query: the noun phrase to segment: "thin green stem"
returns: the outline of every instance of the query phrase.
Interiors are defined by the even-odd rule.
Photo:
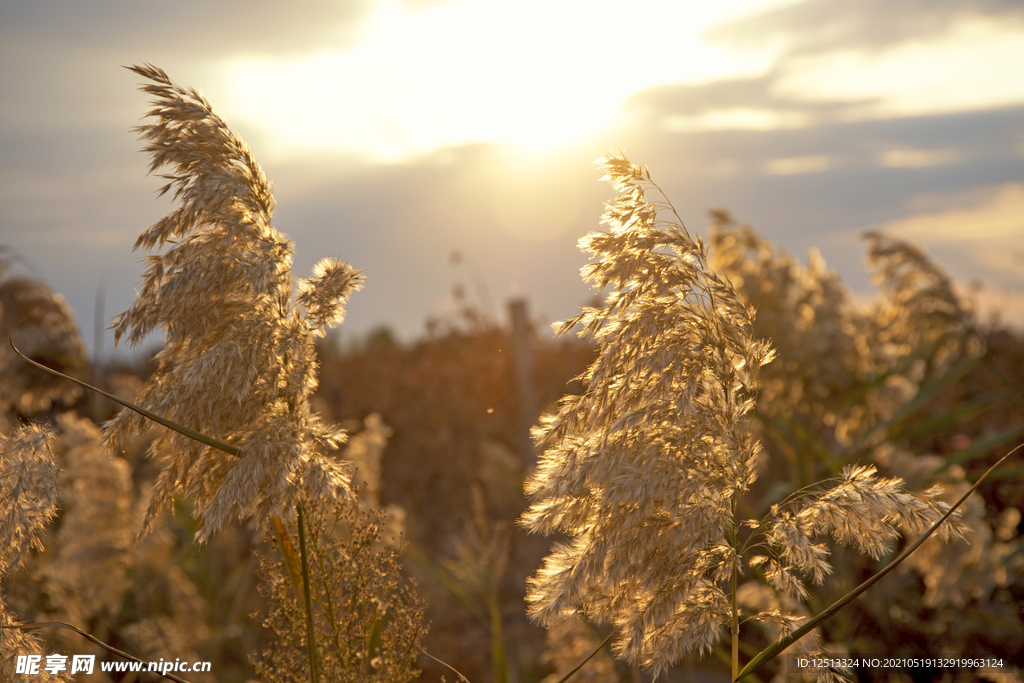
[[[420,652],[436,662],[446,667],[455,673],[463,683],[470,683],[468,679],[456,669],[446,662],[433,656],[424,649],[420,649]]]
[[[564,683],[604,648],[610,641],[616,632],[613,630],[605,639],[590,655],[558,681],[556,683]]]
[[[1017,450],[1024,446],[1024,444],[1013,449],[988,469],[968,491],[936,522],[914,543],[884,568],[795,631],[762,651],[739,672],[732,680],[738,681],[753,673],[766,663],[780,654],[793,643],[838,612],[895,568],[921,545],[976,491],[991,472]]]
[[[97,393],[158,423],[190,438],[237,457],[242,457],[244,454],[242,450],[161,417],[146,409],[124,400],[87,383],[47,367],[25,356],[13,343],[13,330],[9,338],[11,347],[18,356],[33,366],[48,373],[68,380]]]
[[[732,569],[732,626],[731,671],[734,679],[739,671],[739,623],[737,603],[737,583],[738,585],[737,559],[734,558]]]
[[[495,592],[489,597],[488,602],[490,617],[492,644],[492,675],[494,683],[507,683],[509,676],[507,657],[505,650],[500,606]]]
[[[307,634],[307,646],[310,665],[311,683],[319,683],[320,679],[315,633],[310,583],[309,563],[308,562],[304,512],[301,502],[296,503],[299,540],[306,616]]]
[[[736,521],[738,502],[738,496],[734,494],[732,502],[733,513],[732,518],[733,523],[731,537],[733,552],[731,578],[731,598],[732,602],[731,627],[731,675],[735,679],[739,670],[739,616],[737,602],[739,554],[737,548],[737,536]]]

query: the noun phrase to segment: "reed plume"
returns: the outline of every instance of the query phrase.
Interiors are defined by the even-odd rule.
[[[48,523],[55,515],[60,496],[60,488],[57,476],[59,470],[53,455],[53,431],[37,425],[26,425],[9,437],[0,434],[0,540],[0,580],[4,579],[22,563],[26,553],[32,550],[42,550],[42,536]]]
[[[533,617],[545,626],[580,610],[598,622],[612,622],[618,631],[615,650],[629,661],[660,671],[692,650],[709,651],[729,617],[730,599],[720,585],[730,577],[736,560],[734,506],[738,496],[754,481],[759,446],[749,433],[746,416],[753,405],[758,369],[774,355],[768,343],[752,340],[749,312],[739,301],[731,285],[708,268],[706,251],[699,237],[694,239],[679,221],[659,221],[659,207],[646,201],[646,191],[655,188],[648,168],[633,165],[622,155],[610,155],[600,162],[608,180],[622,193],[603,216],[608,232],[592,232],[579,243],[599,260],[583,268],[583,276],[598,288],[613,287],[604,304],[555,327],[561,334],[577,326],[600,342],[599,357],[584,375],[586,394],[564,398],[557,414],[545,417],[533,435],[544,455],[526,489],[534,502],[521,520],[531,531],[546,533],[565,532],[574,540],[558,544],[530,585],[528,599]]]
[[[318,383],[313,340],[343,319],[345,301],[362,283],[360,272],[333,258],[318,262],[312,277],[300,280],[295,294],[291,270],[293,244],[270,225],[274,202],[269,182],[246,144],[235,135],[198,92],[175,85],[161,69],[147,64],[130,69],[151,82],[141,88],[155,98],[150,123],[137,128],[151,157],[150,172],[169,167],[161,194],[173,189],[180,206],[140,236],[134,247],[150,249],[173,245],[163,253],[150,256],[136,301],[114,321],[115,341],[126,337],[133,346],[154,330],[163,329],[167,341],[157,357],[158,368],[137,399],[141,406],[202,433],[216,436],[244,453],[238,459],[176,433],[161,432],[151,450],[163,463],[146,520],[147,528],[157,510],[169,505],[175,493],[191,497],[199,523],[198,538],[203,540],[232,518],[253,518],[264,524],[274,515],[287,515],[300,493],[315,501],[350,497],[349,474],[333,453],[344,440],[344,431],[324,423],[310,410],[308,398]],[[113,420],[107,438],[116,443],[148,427],[141,416],[125,411]]]
[[[265,559],[263,575],[271,605],[267,624],[277,632],[280,641],[257,666],[265,680],[357,680],[407,680],[415,675],[415,659],[424,630],[418,597],[401,580],[393,549],[379,545],[383,516],[361,508],[350,481],[353,460],[361,460],[372,480],[389,431],[379,418],[371,420],[347,463],[336,450],[347,439],[343,430],[323,423],[311,410],[309,399],[318,382],[314,340],[344,319],[346,297],[361,286],[361,273],[337,259],[323,259],[311,275],[292,286],[292,243],[270,226],[274,201],[266,177],[245,143],[232,133],[197,91],[174,85],[162,70],[148,65],[131,69],[151,82],[142,89],[155,97],[154,122],[138,128],[151,156],[150,171],[171,167],[161,194],[173,189],[180,206],[139,237],[135,248],[171,248],[151,257],[136,302],[115,320],[115,341],[125,336],[136,345],[150,332],[162,328],[167,338],[156,371],[135,400],[143,408],[186,429],[158,435],[151,452],[166,463],[157,478],[145,525],[178,494],[190,497],[198,524],[197,539],[203,541],[232,519],[251,519],[273,531],[282,557]],[[117,443],[147,427],[135,413],[122,413],[113,420],[106,438]]]
[[[43,551],[42,540],[48,524],[56,514],[60,493],[58,470],[53,451],[54,436],[51,430],[35,425],[26,425],[9,437],[0,433],[0,627],[0,680],[11,681],[15,678],[16,658],[20,655],[38,655],[43,649],[42,642],[32,634],[17,628],[20,623],[8,608],[4,598],[3,583],[23,562],[30,551]],[[66,674],[52,675],[44,670],[38,678],[43,681],[71,681]]]
[[[315,508],[308,520],[310,579],[315,611],[316,644],[321,675],[325,681],[360,683],[399,683],[417,677],[416,658],[427,630],[424,620],[424,605],[408,582],[403,579],[395,548],[383,544],[387,521],[382,511],[367,510],[349,503]],[[280,556],[261,554],[261,589],[271,602],[263,625],[277,633],[276,642],[254,661],[257,672],[265,683],[295,683],[311,680],[305,633],[305,610],[294,591]]]
[[[532,532],[568,534],[570,542],[557,544],[529,585],[530,616],[546,627],[577,613],[616,628],[615,653],[658,674],[690,652],[708,653],[719,639],[724,626],[732,621],[734,674],[739,626],[735,596],[743,566],[752,565],[784,596],[804,597],[803,580],[821,583],[830,572],[827,548],[815,538],[826,534],[875,558],[889,548],[898,527],[913,534],[924,530],[949,509],[932,490],[917,496],[906,493],[898,479],[878,479],[872,466],[849,466],[838,484],[773,508],[766,521],[748,523],[753,530],[743,536],[737,514],[739,499],[755,480],[759,449],[748,416],[755,403],[759,369],[774,357],[770,343],[752,335],[753,312],[742,303],[732,283],[711,269],[702,239],[690,235],[669,202],[650,203],[645,193],[659,190],[646,167],[633,165],[620,152],[598,162],[620,194],[603,216],[607,231],[596,231],[579,240],[581,248],[597,258],[581,272],[598,289],[612,288],[603,304],[555,327],[562,334],[576,327],[599,342],[599,356],[582,377],[586,393],[563,398],[556,414],[545,416],[533,435],[544,456],[525,487],[533,502],[520,521]],[[787,614],[753,614],[754,619],[787,622]],[[746,557],[748,546],[768,547],[769,556]],[[962,525],[945,528],[947,539],[963,534]]]
[[[24,353],[48,366],[72,375],[82,375],[85,369],[85,350],[73,312],[64,298],[42,282],[13,272],[13,256],[0,244],[0,336],[4,341],[0,356],[0,426],[10,412],[29,418],[61,404],[70,404],[82,394],[79,387],[25,364],[14,354],[6,343],[9,335]]]

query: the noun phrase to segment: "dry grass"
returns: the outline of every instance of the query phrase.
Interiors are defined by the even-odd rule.
[[[545,417],[534,433],[543,458],[527,487],[533,501],[521,522],[533,532],[569,534],[570,542],[557,544],[531,582],[528,599],[532,616],[545,627],[578,613],[616,629],[615,651],[629,662],[646,667],[656,676],[693,651],[709,653],[731,623],[735,675],[739,616],[735,602],[739,576],[754,568],[784,597],[807,598],[803,578],[821,584],[832,571],[827,547],[815,539],[826,534],[876,559],[889,548],[899,533],[921,534],[950,508],[935,499],[936,489],[915,496],[903,491],[901,479],[876,479],[873,466],[848,467],[838,485],[785,506],[774,506],[765,520],[747,522],[750,533],[741,533],[738,505],[757,477],[759,447],[749,416],[755,404],[759,369],[774,357],[769,343],[754,338],[752,309],[745,307],[731,281],[711,269],[703,242],[689,234],[668,202],[649,203],[646,193],[658,190],[647,168],[631,164],[623,155],[611,155],[600,163],[620,194],[604,216],[608,232],[593,232],[579,244],[597,258],[582,273],[597,289],[612,288],[603,305],[555,327],[563,333],[577,326],[600,343],[599,356],[583,377],[586,393],[564,398],[557,413]],[[962,525],[944,526],[946,540],[962,537]],[[778,612],[751,615],[754,620],[786,620]],[[748,548],[761,546],[770,554],[749,556]]]
[[[0,387],[5,391],[0,462],[0,620],[11,626],[19,615],[71,621],[146,658],[214,659],[228,677],[251,673],[232,661],[263,651],[255,666],[265,683],[310,679],[401,682],[415,677],[426,608],[403,577],[397,552],[405,538],[432,554],[423,564],[445,574],[466,609],[440,602],[438,643],[479,666],[474,678],[504,680],[553,681],[587,656],[610,631],[619,661],[600,653],[575,677],[605,683],[639,679],[638,665],[655,676],[711,652],[728,660],[721,635],[732,633],[732,672],[737,672],[739,637],[754,650],[797,630],[839,588],[851,588],[906,536],[918,535],[949,509],[934,483],[960,493],[968,488],[971,440],[1000,446],[1015,437],[1006,415],[986,416],[988,433],[969,433],[961,407],[936,407],[929,400],[954,387],[986,349],[945,275],[912,246],[872,234],[868,253],[884,292],[875,309],[857,310],[837,275],[814,254],[806,266],[718,211],[708,247],[684,227],[647,170],[617,153],[600,164],[620,195],[581,246],[594,257],[583,277],[609,294],[559,327],[597,342],[564,352],[538,345],[540,395],[550,398],[559,371],[594,359],[578,380],[582,393],[566,395],[533,431],[542,459],[526,486],[529,509],[515,490],[529,454],[514,452],[519,424],[505,331],[467,309],[465,321],[409,349],[382,338],[348,361],[350,372],[316,399],[339,417],[357,417],[364,429],[341,451],[347,435],[315,414],[310,399],[319,382],[315,341],[343,318],[346,298],[362,284],[359,272],[336,259],[321,260],[310,277],[293,282],[290,241],[271,226],[272,190],[251,152],[196,91],[176,86],[160,68],[141,66],[154,107],[139,132],[178,202],[173,212],[141,235],[135,247],[152,250],[136,303],[115,320],[116,337],[135,343],[161,329],[167,341],[135,401],[151,411],[231,445],[238,457],[122,413],[102,431],[89,420],[55,412],[76,394],[0,354]],[[978,642],[957,616],[999,615],[984,635],[1008,653],[1021,652],[1024,613],[1007,597],[1024,584],[1013,479],[997,492],[995,516],[978,500],[939,532],[951,544],[928,543],[859,605],[857,619],[839,620],[796,645],[802,651],[907,642],[911,629],[950,651]],[[84,350],[66,304],[38,282],[8,276],[0,284],[4,331],[26,316],[14,339],[37,359],[76,373],[84,368]],[[12,679],[14,654],[87,650],[79,641],[37,639],[18,629],[5,629],[0,678]],[[523,580],[546,544],[510,533],[506,522],[522,512],[521,525],[538,534],[563,534],[527,585],[528,612],[548,636],[520,622]],[[239,616],[256,607],[245,595],[259,563],[271,644]],[[918,446],[945,428],[967,445],[941,456]],[[30,415],[41,424],[15,430],[9,425]],[[908,493],[902,481],[922,482],[923,493]],[[992,405],[981,390],[963,400]],[[132,546],[129,529],[150,532]],[[278,551],[258,541],[269,530]],[[299,565],[300,527],[308,546]],[[972,546],[957,542],[970,529]]]
[[[35,279],[14,274],[14,257],[0,245],[0,335],[6,344],[9,336],[30,357],[43,362],[48,366],[74,376],[81,376],[85,368],[85,348],[72,311],[62,296]],[[62,405],[71,405],[83,393],[79,387],[35,369],[26,367],[12,354],[0,352],[0,426],[14,416],[29,417]]]
[[[311,583],[317,614],[316,624],[319,659],[323,680],[341,683],[391,683],[411,680],[417,676],[416,659],[427,628],[423,619],[424,605],[403,579],[395,550],[380,545],[388,528],[382,512],[368,512],[352,505],[338,505],[332,509],[323,507],[309,519]],[[311,681],[305,634],[305,611],[292,586],[278,553],[262,556],[263,586],[272,606],[263,626],[275,631],[277,640],[256,662],[257,672],[266,683]]]
[[[152,454],[166,462],[156,483],[146,524],[178,494],[190,497],[200,523],[199,538],[204,540],[232,519],[254,518],[264,526],[275,516],[288,515],[300,494],[312,500],[339,499],[349,495],[349,474],[332,454],[345,439],[342,430],[322,422],[309,408],[308,396],[317,386],[317,366],[312,342],[344,317],[344,302],[363,280],[356,270],[335,259],[323,259],[293,294],[291,263],[293,245],[270,225],[273,200],[268,182],[245,143],[235,136],[197,92],[174,85],[162,70],[149,66],[132,69],[152,82],[142,88],[155,98],[151,124],[138,127],[152,159],[151,171],[166,167],[172,171],[162,192],[172,189],[181,206],[140,236],[135,248],[174,245],[162,254],[151,256],[136,302],[115,320],[115,338],[138,343],[153,329],[164,329],[167,342],[158,357],[159,367],[139,395],[138,404],[180,424],[228,442],[246,454],[237,459],[176,433],[162,433],[153,444]],[[117,444],[148,427],[139,415],[124,411],[112,423],[107,440]]]

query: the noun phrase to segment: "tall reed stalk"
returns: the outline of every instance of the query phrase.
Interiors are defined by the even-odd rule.
[[[267,526],[274,516],[291,516],[299,499],[332,500],[350,496],[350,476],[333,454],[345,436],[340,429],[323,423],[309,408],[308,396],[318,385],[313,341],[344,318],[344,302],[363,280],[358,271],[334,258],[317,263],[312,277],[300,280],[295,296],[291,271],[292,243],[270,225],[274,201],[266,177],[245,143],[232,133],[199,92],[174,85],[162,70],[149,65],[131,69],[151,82],[141,88],[155,98],[150,123],[137,128],[151,157],[150,170],[169,169],[161,194],[172,190],[180,206],[140,236],[134,248],[171,247],[150,257],[136,302],[114,320],[115,341],[141,342],[151,331],[162,329],[167,337],[156,370],[136,400],[142,407],[193,430],[220,439],[245,454],[238,458],[177,432],[160,432],[151,453],[165,463],[156,482],[146,523],[177,494],[190,497],[199,523],[198,538],[205,539],[229,520],[251,518]],[[146,426],[137,413],[123,411],[113,421],[106,439],[117,444]]]
[[[314,340],[344,319],[346,297],[362,285],[361,273],[337,259],[322,259],[294,290],[291,271],[292,243],[270,226],[274,201],[266,177],[245,143],[233,133],[198,92],[175,85],[161,69],[148,65],[130,69],[151,82],[141,88],[155,98],[150,123],[137,128],[151,157],[150,172],[169,167],[161,194],[173,189],[180,206],[140,236],[135,248],[173,247],[151,257],[135,304],[114,320],[115,342],[124,337],[136,345],[150,332],[161,328],[167,336],[154,374],[140,392],[134,412],[123,411],[112,422],[105,438],[115,444],[144,429],[144,416],[172,428],[155,439],[150,453],[163,462],[144,525],[176,496],[188,496],[198,522],[197,540],[203,541],[229,521],[250,519],[278,536],[278,546],[302,609],[302,628],[286,619],[273,622],[279,630],[289,623],[303,633],[307,675],[316,683],[322,674],[335,681],[350,673],[343,654],[333,653],[321,639],[333,628],[365,625],[363,616],[333,611],[332,592],[353,592],[340,577],[316,576],[313,558],[346,551],[308,522],[342,506],[357,506],[348,469],[336,449],[346,440],[343,430],[324,423],[310,410],[309,397],[318,384]],[[397,610],[395,638],[403,645],[388,657],[376,659],[371,669],[406,679],[412,672],[420,638],[422,610],[415,607]],[[395,587],[389,583],[360,598],[406,605],[411,598],[387,598]],[[266,670],[273,677],[295,675],[294,668]],[[289,534],[292,519],[299,551]],[[287,600],[282,594],[270,592],[274,600]]]
[[[736,598],[741,577],[753,569],[781,595],[799,600],[807,596],[804,580],[821,584],[831,572],[828,548],[816,538],[825,534],[876,559],[887,550],[900,528],[911,534],[923,533],[950,508],[935,499],[937,488],[912,496],[897,479],[878,479],[874,467],[848,466],[839,482],[819,487],[774,507],[766,520],[745,522],[739,518],[741,498],[757,478],[759,445],[751,431],[750,413],[755,405],[759,368],[774,357],[769,343],[755,339],[750,328],[754,312],[742,305],[732,284],[709,267],[705,244],[686,230],[670,202],[649,202],[647,192],[660,192],[646,167],[634,165],[617,153],[598,162],[620,195],[603,216],[607,231],[596,231],[579,240],[581,248],[595,257],[581,272],[598,290],[611,289],[602,306],[585,308],[577,317],[555,326],[561,334],[574,328],[598,340],[598,357],[583,376],[585,394],[564,397],[556,413],[545,417],[533,433],[543,457],[526,487],[533,503],[520,521],[532,532],[568,534],[570,541],[556,545],[529,585],[530,615],[545,627],[578,613],[615,629],[614,652],[629,662],[647,668],[656,676],[691,652],[710,653],[726,628],[732,633],[732,676],[739,675],[740,618],[778,623],[784,635],[794,631],[802,618],[780,609],[741,616]],[[948,540],[959,537],[964,530],[954,519],[938,532]]]

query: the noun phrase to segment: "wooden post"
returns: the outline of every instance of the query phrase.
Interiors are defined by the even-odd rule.
[[[530,434],[530,430],[538,418],[538,411],[535,387],[533,382],[534,366],[534,358],[532,344],[532,333],[530,328],[527,303],[525,299],[517,298],[508,302],[512,328],[510,338],[517,393],[519,398],[519,407],[521,443],[520,448],[524,462],[524,471],[527,476],[531,474],[536,464],[536,454]]]

